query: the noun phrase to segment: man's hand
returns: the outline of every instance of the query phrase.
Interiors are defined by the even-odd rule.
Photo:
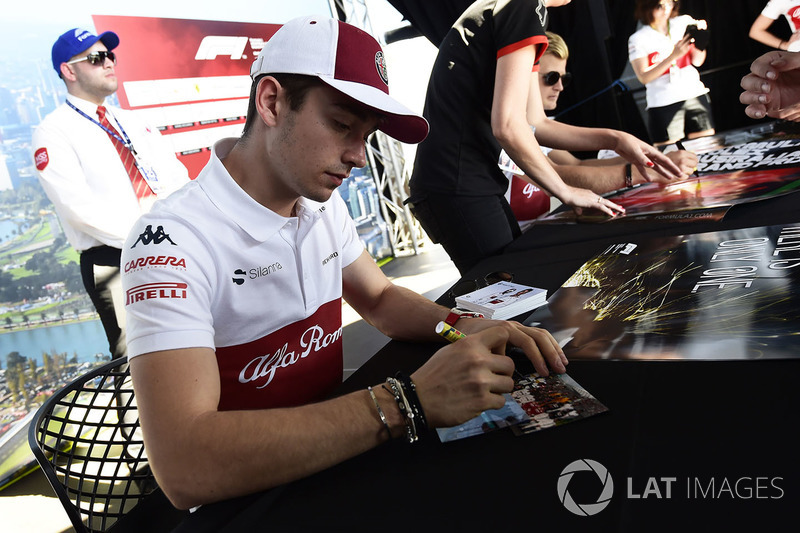
[[[566,365],[568,361],[560,346],[548,331],[544,329],[526,326],[514,321],[465,318],[457,322],[457,329],[468,335],[490,328],[501,327],[507,332],[509,344],[522,349],[533,364],[537,372],[544,377],[550,374],[548,368],[558,373],[566,372]]]
[[[763,55],[754,61],[751,66],[751,72],[742,78],[741,87],[745,90],[740,96],[740,102],[746,105],[745,112],[750,118],[759,119],[766,116],[793,121],[800,121],[800,52],[773,51]]]
[[[506,403],[502,394],[512,392],[514,383],[512,376],[514,369],[513,360],[504,354],[509,332],[503,327],[494,327],[463,338],[438,350],[426,363],[411,376],[428,423],[432,427],[448,427],[460,424],[478,415],[484,410],[501,408]]]

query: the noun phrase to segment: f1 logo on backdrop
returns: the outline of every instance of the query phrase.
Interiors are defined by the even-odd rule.
[[[250,38],[243,36],[230,36],[208,35],[203,38],[199,46],[195,56],[195,60],[214,60],[219,56],[228,56],[232,60],[248,59],[244,52],[249,41],[254,56],[263,48],[265,41],[261,38]]]

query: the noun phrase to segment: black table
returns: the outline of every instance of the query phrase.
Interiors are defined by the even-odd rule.
[[[800,466],[795,426],[800,406],[797,384],[800,360],[707,362],[572,361],[567,372],[611,410],[607,413],[517,438],[507,429],[443,444],[434,434],[412,446],[398,440],[313,476],[272,491],[203,507],[184,524],[186,531],[434,531],[492,532],[514,530],[631,532],[674,531],[795,531],[794,514],[800,491]],[[497,269],[514,271],[516,281],[547,288],[551,293],[603,244],[601,239],[510,253],[484,261],[466,275],[475,278]],[[558,480],[565,467],[580,459],[592,459],[608,469],[615,487],[609,505],[594,516],[578,516],[566,510],[559,500]],[[342,393],[378,383],[398,370],[413,371],[438,348],[438,344],[414,344],[391,341],[342,385]],[[578,504],[595,503],[603,486],[592,472],[581,472],[568,485],[569,494]]]

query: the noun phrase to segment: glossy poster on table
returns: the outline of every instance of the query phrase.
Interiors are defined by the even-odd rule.
[[[526,325],[545,328],[552,333],[569,359],[716,360],[779,359],[800,357],[800,224],[794,224],[659,238],[640,242],[615,244],[589,260],[551,295],[546,306],[541,307],[525,320]]]
[[[676,221],[721,220],[729,208],[736,205],[784,195],[800,190],[800,167],[783,168],[704,175],[668,184],[648,183],[617,191],[604,196],[625,208],[625,213],[610,217],[597,209],[584,209],[582,214],[578,215],[571,209],[564,208],[536,220],[533,224],[557,224],[581,222],[600,223],[635,223],[642,220],[672,220]]]

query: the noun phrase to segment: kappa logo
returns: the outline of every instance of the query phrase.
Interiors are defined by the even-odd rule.
[[[163,226],[159,225],[154,233],[152,229],[152,225],[147,225],[147,226],[144,232],[140,234],[136,241],[131,247],[132,250],[140,242],[145,246],[153,243],[157,245],[165,240],[169,241],[171,245],[176,245],[176,243],[172,241],[168,234],[164,232]]]
[[[49,163],[49,156],[46,148],[42,147],[35,151],[34,158],[35,165],[38,170],[43,171]]]

